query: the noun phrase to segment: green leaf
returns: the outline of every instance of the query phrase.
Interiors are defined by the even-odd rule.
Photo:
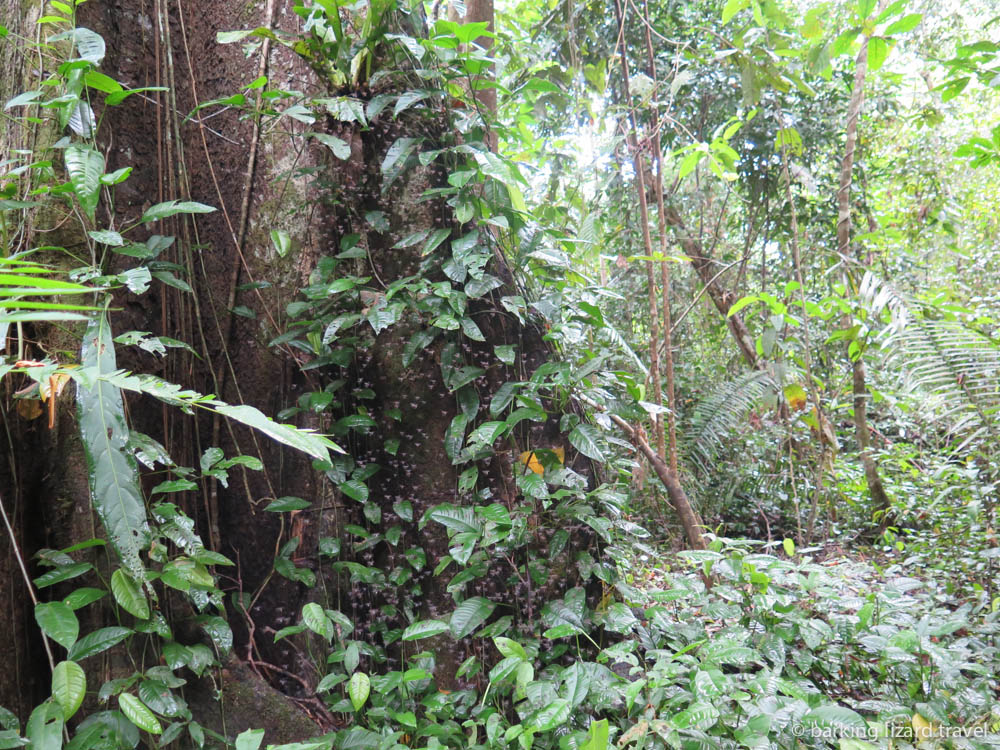
[[[888,56],[890,49],[889,43],[884,39],[880,37],[872,37],[868,43],[868,63],[870,70],[875,71],[880,69]]]
[[[304,623],[310,630],[326,639],[327,641],[331,641],[335,634],[335,628],[333,623],[320,605],[314,602],[310,602],[303,607],[302,614]]]
[[[5,105],[4,109],[6,110],[18,106],[23,106],[31,103],[38,99],[44,94],[44,90],[30,90],[32,91],[23,92],[8,101]]]
[[[351,677],[348,686],[348,694],[355,711],[360,710],[367,700],[370,693],[370,680],[367,674],[363,672],[355,672]]]
[[[904,16],[887,27],[884,32],[885,37],[890,35],[906,33],[916,28],[920,23],[922,19],[922,14],[918,13],[914,13]]]
[[[117,232],[109,230],[88,231],[88,235],[97,242],[107,245],[117,247],[123,246],[125,242],[124,238]]]
[[[785,538],[783,541],[783,549],[787,556],[793,557],[795,553],[795,544],[793,540],[789,538]]]
[[[235,744],[236,750],[258,750],[263,739],[264,735],[264,729],[256,729],[254,730],[248,729],[239,734],[236,739]]]
[[[328,147],[335,157],[341,160],[348,160],[351,156],[351,149],[350,144],[343,140],[334,136],[322,133],[311,133],[312,136],[321,143]]]
[[[25,729],[25,737],[29,740],[31,750],[60,750],[62,746],[62,734],[64,725],[63,708],[53,701],[46,701],[34,709],[30,716]]]
[[[262,432],[277,441],[306,453],[322,461],[329,463],[329,449],[342,454],[345,451],[328,439],[308,430],[289,425],[277,423],[252,406],[246,405],[220,405],[215,408],[216,412]]]
[[[11,750],[25,746],[30,742],[27,739],[20,736],[17,729],[4,729],[0,731],[0,750]]]
[[[79,622],[72,609],[64,603],[60,601],[40,603],[35,606],[34,615],[39,626],[47,636],[67,649],[71,649],[76,641],[79,634]]]
[[[83,79],[85,84],[91,88],[106,93],[114,93],[121,92],[123,88],[120,83],[108,76],[95,70],[89,70],[84,75]]]
[[[183,213],[194,214],[202,214],[214,212],[216,208],[197,202],[172,200],[165,202],[159,203],[152,206],[144,212],[140,220],[141,223],[147,223]]]
[[[73,716],[81,705],[86,691],[86,677],[82,668],[75,661],[63,661],[55,666],[52,675],[52,696],[62,709],[65,721]]]
[[[300,510],[310,507],[311,503],[301,498],[290,496],[286,496],[277,499],[268,504],[263,510],[273,512],[282,512]]]
[[[445,526],[452,531],[461,533],[463,532],[482,533],[482,523],[475,517],[474,511],[470,508],[462,508],[446,504],[433,508],[428,515],[430,519]]]
[[[76,590],[64,598],[64,603],[74,611],[79,609],[104,597],[106,593],[104,590],[90,587],[85,587]]]
[[[867,18],[874,10],[877,4],[877,0],[857,0],[857,10],[859,17],[863,20]]]
[[[71,565],[62,566],[50,571],[32,580],[37,588],[43,588],[80,576],[93,569],[92,563],[76,563]]]
[[[814,709],[804,715],[801,720],[802,724],[834,729],[843,736],[854,737],[864,736],[868,729],[867,724],[863,717],[851,709],[835,704],[827,704]]]
[[[494,637],[493,640],[496,647],[504,657],[516,657],[527,661],[527,655],[523,647],[518,642],[506,637]]]
[[[67,147],[64,152],[64,161],[71,186],[78,201],[85,214],[93,221],[99,198],[99,193],[101,185],[100,178],[103,173],[105,164],[104,159],[100,152],[88,146],[74,144]]]
[[[146,573],[139,553],[149,545],[150,534],[135,461],[125,449],[129,436],[120,389],[105,380],[97,379],[90,388],[78,385],[77,391],[79,424],[88,461],[92,501],[118,555],[133,579],[144,582]],[[83,368],[94,368],[99,376],[116,372],[115,349],[106,314],[101,314],[92,321],[84,335],[81,357]]]
[[[748,7],[750,3],[749,0],[728,0],[723,10],[721,18],[723,24],[727,24],[738,12]]]
[[[72,40],[78,56],[74,59],[87,61],[97,65],[101,63],[106,53],[106,46],[103,38],[97,33],[87,28],[79,27],[49,37],[48,41]]]
[[[562,699],[557,699],[549,704],[536,715],[534,721],[534,727],[536,731],[541,732],[549,731],[563,724],[569,719],[571,707],[569,701]]]
[[[121,607],[137,618],[143,620],[148,619],[150,615],[149,605],[143,590],[128,575],[123,569],[117,568],[111,575],[111,588],[114,598]]]
[[[339,484],[339,489],[347,496],[359,502],[365,502],[369,496],[369,488],[362,482],[355,479],[350,479]]]
[[[105,651],[131,635],[133,631],[127,628],[114,626],[100,629],[84,636],[77,641],[69,651],[68,658],[74,661],[80,661],[85,658]]]
[[[497,605],[484,597],[472,597],[462,602],[454,611],[450,619],[450,628],[454,639],[460,639],[469,635],[485,622]]]
[[[609,728],[607,719],[603,719],[596,721],[592,721],[585,742],[580,746],[580,750],[608,750]]]
[[[293,242],[287,231],[279,229],[271,229],[270,236],[278,256],[282,258],[286,257],[292,248]]]
[[[411,641],[436,636],[449,630],[449,625],[443,621],[437,620],[424,620],[409,625],[403,632],[401,639],[404,641]]]
[[[586,456],[597,461],[606,461],[602,448],[605,444],[604,438],[596,427],[582,422],[569,433],[568,438],[573,447]]]
[[[129,693],[124,693],[118,696],[119,707],[127,719],[140,729],[153,734],[162,734],[162,728],[159,722],[151,710],[137,697]]]

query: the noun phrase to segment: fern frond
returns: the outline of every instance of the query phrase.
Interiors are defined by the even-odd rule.
[[[961,447],[980,443],[987,437],[1000,438],[1000,341],[943,314],[939,308],[921,303],[867,272],[859,288],[859,297],[872,313],[880,315],[887,309],[891,314],[891,321],[883,347],[889,352],[888,360],[903,374],[904,390],[914,399],[927,419],[946,424],[949,434],[962,440]]]
[[[963,439],[963,445],[981,441],[987,435],[1000,439],[998,416],[1000,412],[1000,342],[957,321],[931,318],[916,314],[906,325],[897,329],[889,338],[890,358],[903,372],[906,391],[916,398],[923,413],[932,419],[946,424],[950,434]]]
[[[696,405],[683,435],[684,453],[704,471],[721,451],[725,440],[746,417],[747,413],[757,405],[766,394],[778,390],[770,373],[754,370],[719,385]]]

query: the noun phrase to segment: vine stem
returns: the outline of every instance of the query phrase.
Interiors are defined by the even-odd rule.
[[[20,547],[8,516],[5,509],[3,498],[0,496],[0,515],[2,515],[5,526],[10,539],[15,558],[16,558],[27,588],[32,603],[36,608],[39,603],[33,587],[31,579],[26,567]],[[46,652],[50,667],[50,670],[54,672],[55,667],[55,663],[49,640],[46,634],[42,631],[43,644]]]

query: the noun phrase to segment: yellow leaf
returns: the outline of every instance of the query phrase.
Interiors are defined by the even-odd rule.
[[[536,474],[543,475],[545,470],[535,451],[525,451],[520,454],[519,461]],[[565,463],[565,448],[561,446],[557,446],[549,449],[556,457],[561,465]]]
[[[789,384],[783,388],[785,398],[793,412],[798,411],[805,407],[807,398],[806,392],[802,386],[798,384]]]
[[[914,713],[911,719],[911,724],[914,731],[914,737],[918,742],[930,739],[934,733],[934,726],[918,713]]]

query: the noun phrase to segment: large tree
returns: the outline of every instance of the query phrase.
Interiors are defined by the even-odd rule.
[[[321,462],[213,412],[190,416],[146,396],[127,395],[128,428],[161,443],[178,466],[202,466],[201,478],[173,468],[167,499],[192,518],[204,544],[235,564],[218,570],[236,657],[221,674],[223,692],[239,712],[230,732],[259,721],[281,724],[284,737],[309,733],[293,706],[303,706],[321,727],[331,719],[313,693],[321,675],[302,658],[304,638],[274,639],[313,599],[344,614],[384,660],[396,661],[398,632],[412,620],[447,619],[462,599],[475,605],[473,625],[509,612],[514,627],[531,628],[543,603],[577,581],[572,551],[594,546],[593,531],[573,517],[557,522],[571,536],[552,546],[556,510],[540,503],[548,479],[579,489],[594,481],[589,463],[559,435],[580,420],[553,407],[549,380],[532,376],[549,351],[502,259],[502,243],[516,242],[525,225],[517,206],[516,173],[494,154],[486,58],[475,40],[487,26],[440,26],[436,62],[418,42],[429,31],[421,14],[374,2],[364,17],[321,4],[309,9],[270,2],[249,12],[238,4],[156,3],[148,9],[93,2],[80,7],[73,22],[100,35],[106,45],[99,71],[128,89],[150,88],[109,106],[92,83],[88,90],[99,122],[95,141],[108,173],[130,166],[134,170],[78,229],[51,243],[86,248],[85,230],[119,230],[149,217],[149,208],[177,198],[218,210],[148,222],[129,237],[159,252],[149,264],[154,286],[143,295],[115,292],[107,336],[138,330],[191,344],[166,356],[118,345],[116,364],[274,415],[332,434],[347,452]],[[23,717],[49,693],[45,659],[18,560],[38,576],[32,555],[102,535],[91,508],[87,457],[70,398],[60,400],[53,430],[25,417],[8,397],[4,413],[11,441],[2,492],[13,534],[3,540],[2,587],[14,636],[2,662],[13,676],[0,690],[0,702]],[[226,644],[225,627],[153,585],[178,645]],[[26,357],[70,365],[92,334],[38,324]],[[4,50],[5,79],[33,89],[39,71],[23,62],[33,21],[18,5]],[[86,662],[91,686],[148,667],[136,636],[123,648]],[[438,636],[435,675],[441,687],[453,687],[464,653]],[[29,213],[17,249],[36,247],[64,214]],[[115,553],[69,553],[98,567],[80,581],[97,585],[118,565]],[[5,147],[44,148],[61,134],[19,129]],[[111,623],[112,610],[94,605],[79,614],[85,630]],[[108,254],[103,270],[112,276],[134,266],[134,256]],[[265,28],[230,45],[217,44],[218,31]],[[50,71],[67,52],[57,44],[39,59]],[[163,461],[142,483],[147,494],[163,478]],[[64,596],[72,583],[43,589],[42,600]],[[435,574],[450,561],[467,582]],[[222,455],[252,457],[218,472]],[[490,449],[502,433],[511,449]],[[133,565],[152,565],[144,549]],[[289,704],[269,684],[299,700]],[[426,54],[430,73],[413,62]]]

